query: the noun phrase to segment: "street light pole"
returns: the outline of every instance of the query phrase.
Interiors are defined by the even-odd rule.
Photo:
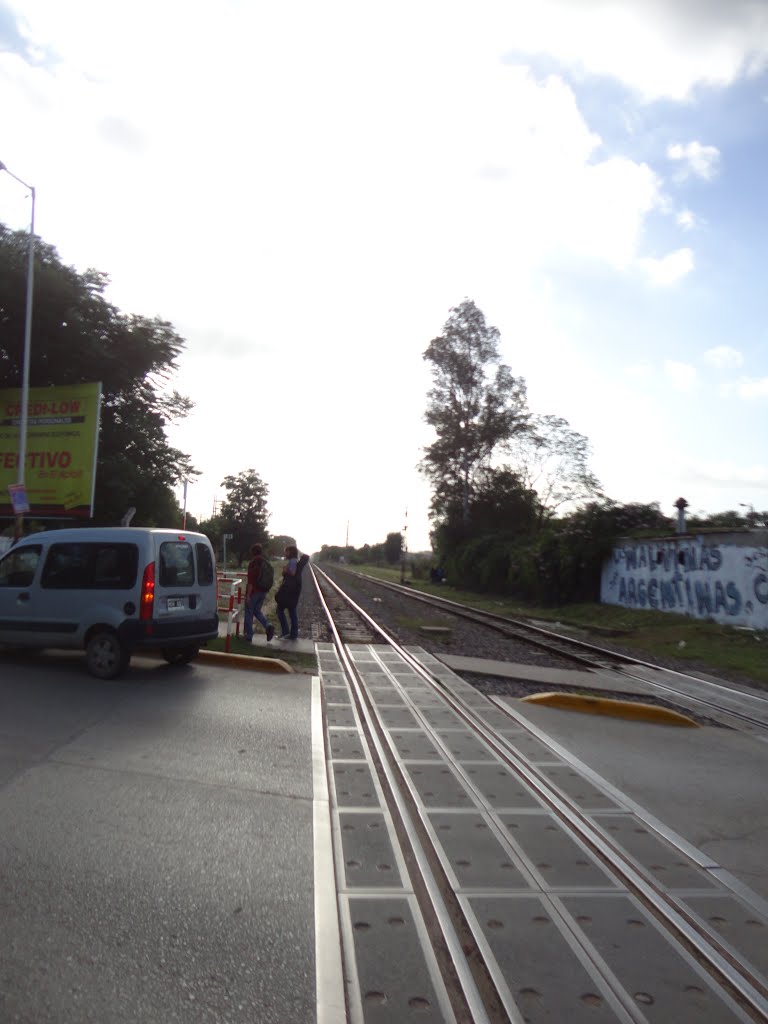
[[[4,171],[30,191],[31,200],[31,216],[29,238],[24,338],[20,425],[19,430],[19,447],[17,473],[17,483],[23,491],[25,483],[25,467],[28,418],[31,333],[34,278],[34,251],[35,207],[36,189],[24,181],[10,171],[5,164],[0,161],[0,171]],[[24,513],[16,513],[14,536],[17,541],[22,536]]]

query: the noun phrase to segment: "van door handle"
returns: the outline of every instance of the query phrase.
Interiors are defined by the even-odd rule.
[[[30,594],[27,592],[23,592],[17,595],[17,600],[20,601],[25,602],[30,600]]]

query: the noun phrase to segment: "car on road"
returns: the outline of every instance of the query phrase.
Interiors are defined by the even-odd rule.
[[[158,648],[169,663],[187,663],[197,655],[201,646],[218,635],[217,588],[214,552],[207,537],[199,533],[136,527],[88,527],[37,532],[22,539],[0,558],[0,644],[18,647],[84,649],[88,670],[98,678],[111,679],[124,672],[134,651]]]

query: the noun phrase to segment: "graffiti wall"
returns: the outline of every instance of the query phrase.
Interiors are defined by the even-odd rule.
[[[760,530],[748,533],[690,536],[684,535],[656,540],[619,542],[602,570],[601,597],[602,602],[635,608],[656,609],[732,625],[742,625],[764,630],[768,629],[768,532]]]

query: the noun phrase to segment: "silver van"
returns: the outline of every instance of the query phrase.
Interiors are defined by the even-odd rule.
[[[0,558],[0,645],[85,649],[88,670],[100,679],[113,679],[126,669],[133,651],[158,648],[169,663],[186,663],[198,654],[200,646],[218,635],[217,589],[214,553],[207,537],[200,533],[133,527],[87,527],[40,532],[23,538]]]

